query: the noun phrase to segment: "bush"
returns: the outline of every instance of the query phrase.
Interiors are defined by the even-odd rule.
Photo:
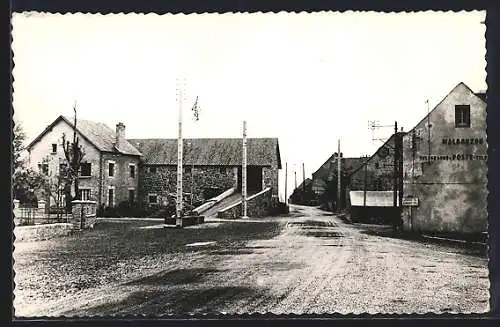
[[[123,217],[146,217],[148,214],[147,210],[141,208],[135,204],[131,204],[127,201],[123,201],[118,204],[118,206],[110,207],[106,207],[105,208],[103,204],[98,210],[98,216],[103,217],[112,217],[116,218]]]

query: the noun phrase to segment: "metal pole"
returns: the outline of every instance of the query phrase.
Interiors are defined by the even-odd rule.
[[[337,176],[338,174],[337,183],[337,212],[340,212],[341,194],[341,164],[342,158],[340,150],[340,138],[338,141],[338,152],[337,171]]]
[[[246,121],[243,121],[243,139],[242,168],[242,214],[243,218],[247,218],[247,140]]]
[[[284,200],[285,204],[285,206],[288,202],[287,195],[287,162],[285,165],[285,202]]]
[[[178,147],[178,151],[177,174],[177,190],[176,213],[176,225],[181,227],[182,223],[183,196],[182,174],[183,152],[182,122],[182,113],[184,92],[183,87],[184,89],[183,80],[178,85]]]

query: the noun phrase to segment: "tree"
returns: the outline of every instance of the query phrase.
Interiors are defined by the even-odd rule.
[[[23,204],[32,203],[36,198],[33,191],[43,189],[46,181],[43,175],[29,168],[25,169],[25,162],[23,158],[23,151],[26,149],[24,144],[26,136],[20,122],[14,121],[13,136],[12,170],[13,170],[12,190],[14,198],[19,200]]]
[[[77,135],[77,117],[76,102],[73,108],[74,113],[73,132],[73,138],[71,142],[66,139],[65,133],[63,133],[62,138],[62,145],[67,163],[67,172],[66,170],[68,184],[65,185],[66,195],[67,199],[71,198],[70,189],[70,185],[73,184],[74,186],[74,191],[75,195],[74,199],[78,198],[79,190],[79,182],[78,177],[81,166],[82,161],[85,154],[79,138]],[[69,208],[71,204],[70,201],[67,201],[67,207]]]
[[[13,136],[13,156],[12,160],[13,168],[14,173],[23,168],[25,163],[22,157],[22,153],[25,149],[24,143],[26,138],[26,135],[23,130],[22,126],[19,121],[14,121]]]

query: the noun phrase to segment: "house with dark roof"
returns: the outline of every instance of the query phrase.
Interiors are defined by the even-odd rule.
[[[200,138],[198,139],[184,139],[183,150],[183,191],[195,202],[204,201],[231,188],[240,191],[242,186],[242,140],[238,138]],[[175,201],[177,177],[177,139],[128,139],[129,143],[138,149],[143,155],[139,172],[140,176],[139,191],[141,203],[145,206],[166,205]],[[278,173],[281,168],[281,161],[278,140],[274,138],[248,138],[247,143],[247,189],[249,194],[256,193],[266,188],[272,188],[272,197],[278,202]]]
[[[323,163],[321,167],[312,174],[312,190],[316,196],[320,204],[324,205],[332,209],[337,198],[337,184],[338,162],[338,158],[337,153],[334,153]],[[368,159],[364,157],[345,157],[341,156],[341,182],[342,194],[345,194],[345,188],[348,182],[349,176],[365,162]],[[345,202],[344,196],[341,201]]]
[[[79,175],[79,191],[78,198],[84,200],[92,200],[103,206],[115,206],[124,201],[135,203],[137,199],[139,179],[138,168],[142,154],[125,139],[125,124],[118,123],[115,130],[102,123],[88,120],[78,119],[77,124],[77,135],[84,151],[84,155]],[[51,178],[55,181],[63,164],[67,164],[62,146],[62,134],[66,135],[67,139],[71,139],[73,135],[73,122],[71,118],[60,116],[27,146],[28,156],[28,165],[33,169],[37,169]],[[64,202],[67,196],[60,185],[60,191]],[[54,205],[54,199],[48,198],[50,205]],[[72,198],[76,194],[71,194]]]
[[[177,178],[177,139],[126,139],[124,123],[118,123],[115,130],[100,122],[78,119],[77,124],[77,134],[83,147],[84,156],[79,177],[79,199],[96,201],[100,206],[113,207],[125,201],[147,207],[165,206],[175,201]],[[183,164],[183,190],[193,202],[202,202],[231,188],[240,191],[242,186],[242,140],[238,138],[201,138],[199,139],[184,139]],[[281,168],[281,158],[277,138],[249,138],[247,142],[247,189],[250,195],[270,187],[272,200],[278,201],[278,173]],[[66,163],[64,152],[62,148],[62,135],[66,133],[67,139],[73,136],[73,122],[69,117],[60,116],[27,146],[30,167],[54,178],[58,175],[61,165]]]

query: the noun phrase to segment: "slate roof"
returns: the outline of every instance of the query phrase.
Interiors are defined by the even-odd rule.
[[[313,175],[313,179],[322,179],[324,180],[328,178],[332,179],[332,175],[336,174],[337,168],[336,161],[337,163],[336,159],[333,154]],[[369,158],[359,157],[350,157],[346,158],[342,158],[342,168],[341,166],[342,171],[349,175],[350,174],[366,162]],[[330,164],[333,160],[334,164]]]
[[[184,139],[183,154],[184,164],[189,165],[195,165],[218,166],[224,165],[231,166],[237,166],[242,164],[242,138],[199,138],[197,139]],[[145,164],[154,165],[177,165],[177,139],[128,139],[129,142],[138,149],[143,155],[143,160]],[[249,138],[247,141],[247,151],[248,165],[261,166],[268,166],[276,163],[281,170],[281,161],[278,142],[278,138]]]
[[[312,183],[312,179],[308,178],[306,178],[305,181],[304,181],[298,186],[297,187],[295,190],[295,191],[299,191],[303,190],[304,186],[304,182],[305,182],[305,187],[306,189],[310,187]]]
[[[77,124],[77,130],[82,136],[84,138],[93,145],[100,151],[105,152],[118,152],[124,154],[140,156],[142,155],[139,151],[126,140],[124,140],[123,145],[119,150],[115,146],[115,131],[104,123],[87,120],[78,119]],[[51,124],[36,138],[28,145],[28,150],[36,143],[61,120],[73,127],[72,118],[60,116]]]

